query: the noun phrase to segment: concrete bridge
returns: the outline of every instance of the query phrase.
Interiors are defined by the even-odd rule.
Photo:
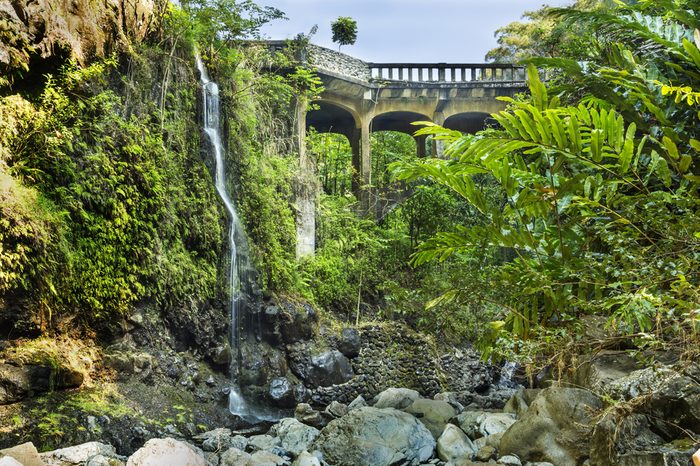
[[[371,152],[370,134],[375,131],[397,131],[413,135],[417,127],[411,124],[416,121],[431,121],[448,128],[471,133],[482,129],[487,118],[506,106],[495,97],[512,95],[526,90],[524,69],[510,64],[428,63],[368,63],[342,53],[309,44],[300,58],[314,67],[322,81],[325,89],[311,111],[304,101],[297,108],[297,132],[302,171],[310,177],[315,175],[313,162],[306,153],[304,139],[308,128],[313,127],[316,131],[342,134],[348,138],[352,149],[353,177],[353,191],[360,202],[361,212],[371,212],[372,196]],[[297,256],[313,255],[315,247],[315,218],[317,193],[304,189],[297,199]],[[426,141],[424,137],[416,138],[418,157],[426,154]],[[285,42],[271,42],[272,47],[285,47]]]

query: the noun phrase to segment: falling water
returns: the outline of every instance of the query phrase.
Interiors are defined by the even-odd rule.
[[[220,122],[219,99],[219,92],[218,85],[210,80],[206,69],[198,53],[196,59],[196,65],[199,72],[203,91],[203,103],[204,129],[210,141],[215,158],[216,165],[215,174],[215,186],[225,206],[231,220],[229,235],[230,259],[229,289],[230,293],[230,316],[231,322],[230,343],[233,356],[232,360],[234,365],[238,364],[240,318],[242,294],[241,289],[241,273],[239,267],[237,237],[243,238],[243,230],[233,202],[226,189],[224,166],[224,157],[219,128]],[[236,385],[230,389],[229,400],[229,409],[231,413],[242,417],[248,414],[247,406]],[[238,368],[234,366],[232,372],[236,373]]]

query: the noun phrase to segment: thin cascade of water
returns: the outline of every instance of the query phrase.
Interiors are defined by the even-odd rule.
[[[237,231],[240,238],[242,231],[242,227],[233,202],[226,189],[224,165],[225,165],[223,148],[221,142],[220,131],[219,90],[217,84],[210,80],[206,69],[198,53],[196,59],[196,65],[200,75],[200,80],[203,90],[203,102],[204,130],[210,141],[215,159],[215,184],[217,191],[223,202],[231,220],[229,231],[230,261],[229,283],[230,301],[230,323],[231,327],[230,338],[231,351],[233,355],[232,364],[238,364],[239,338],[239,331],[242,293],[238,254],[238,246],[236,241]],[[239,391],[238,387],[234,384],[229,393],[229,409],[232,414],[243,417],[249,415],[246,403]],[[232,367],[232,373],[238,373],[238,367]]]

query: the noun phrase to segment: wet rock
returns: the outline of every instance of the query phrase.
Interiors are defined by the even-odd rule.
[[[280,439],[280,443],[282,448],[296,456],[309,449],[320,433],[318,429],[307,425],[293,418],[285,418],[280,421],[270,429],[269,434]]]
[[[440,459],[447,462],[455,462],[464,459],[471,459],[477,453],[477,449],[471,440],[466,436],[464,432],[457,427],[451,424],[447,424],[437,441],[437,454]]]
[[[0,458],[5,457],[10,457],[17,461],[22,465],[29,466],[44,466],[44,463],[39,454],[35,446],[30,442],[25,443],[11,448],[0,450]]]
[[[206,466],[207,462],[202,451],[187,443],[170,438],[163,439],[152,439],[147,441],[145,445],[128,458],[127,466],[160,466],[164,465],[173,466]]]
[[[322,452],[327,463],[342,466],[364,465],[369,466],[386,466],[404,462],[411,465],[416,465],[429,459],[432,455],[436,443],[430,432],[419,421],[409,414],[391,408],[379,409],[372,407],[363,407],[352,411],[342,418],[331,421],[322,431],[315,445]]]
[[[272,328],[278,329],[279,335],[285,344],[292,344],[301,341],[312,339],[318,322],[318,316],[313,307],[308,304],[304,304],[300,305],[288,302],[281,307],[275,307],[266,309],[265,314],[266,320],[270,323]]]
[[[223,366],[228,366],[231,362],[232,355],[231,353],[231,349],[228,343],[214,347],[212,354],[212,361],[216,364]]]
[[[312,387],[336,385],[344,383],[351,379],[354,374],[352,367],[348,359],[337,350],[331,350],[311,357],[310,364],[305,382]]]
[[[294,387],[286,377],[279,377],[271,380],[269,386],[268,394],[274,405],[285,408],[293,407],[296,403]]]
[[[376,408],[388,408],[403,409],[408,407],[416,400],[420,398],[420,394],[415,390],[403,388],[388,388],[376,396],[373,401],[373,406]]]
[[[98,442],[89,442],[83,444],[56,450],[40,454],[41,459],[49,466],[59,466],[85,464],[92,458],[97,456],[101,456],[118,460],[124,460],[126,459],[117,455],[113,446]]]
[[[353,328],[344,328],[341,332],[341,336],[338,342],[338,350],[344,355],[349,358],[353,358],[359,355],[361,347],[361,339],[359,331]]]
[[[593,417],[596,411],[602,408],[602,403],[599,398],[587,390],[571,388],[552,387],[542,391],[532,403],[526,413],[503,434],[500,446],[500,452],[505,455],[514,454],[523,459],[542,460],[549,461],[559,466],[575,466],[582,463],[589,455]]]
[[[436,400],[422,399],[418,399],[405,409],[405,411],[417,417],[430,431],[436,439],[442,434],[445,427],[452,418],[456,416],[456,410],[447,402]]]

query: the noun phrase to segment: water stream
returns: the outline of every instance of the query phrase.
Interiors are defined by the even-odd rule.
[[[200,80],[203,90],[203,103],[204,129],[210,141],[215,161],[215,186],[225,206],[231,221],[229,231],[230,269],[229,275],[230,311],[230,342],[232,357],[231,373],[235,376],[239,371],[241,309],[242,305],[241,272],[239,265],[239,247],[244,239],[243,228],[236,211],[235,205],[226,187],[224,151],[221,143],[220,128],[219,91],[217,83],[210,80],[206,69],[198,53],[196,59],[196,65],[200,75]],[[244,417],[249,415],[247,404],[241,394],[238,386],[234,383],[229,392],[229,409],[232,414]]]

